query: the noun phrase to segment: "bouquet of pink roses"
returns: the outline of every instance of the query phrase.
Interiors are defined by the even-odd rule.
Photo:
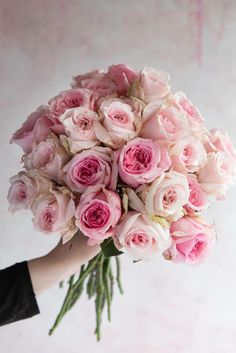
[[[209,196],[213,196],[218,200],[224,199],[227,190],[234,184],[236,173],[236,153],[227,134],[217,129],[208,130],[204,125],[204,118],[183,92],[171,92],[168,73],[149,68],[137,72],[122,64],[110,66],[106,72],[97,70],[74,77],[71,88],[60,93],[30,115],[19,130],[14,133],[11,141],[20,145],[24,152],[22,159],[24,170],[10,179],[11,184],[8,196],[10,211],[15,212],[21,209],[31,209],[33,216],[34,227],[47,234],[59,232],[64,242],[82,234],[87,237],[89,245],[101,244],[101,252],[85,266],[81,268],[80,275],[70,277],[68,291],[60,312],[50,333],[54,330],[67,311],[71,309],[82,293],[85,285],[89,299],[94,296],[96,309],[96,336],[100,339],[100,328],[103,309],[107,305],[109,320],[111,302],[113,293],[114,277],[111,259],[115,256],[116,270],[116,282],[121,292],[119,255],[126,252],[134,261],[153,259],[162,255],[166,260],[196,264],[202,262],[206,257],[215,240],[216,231],[212,224],[208,224],[200,214],[210,206]]]

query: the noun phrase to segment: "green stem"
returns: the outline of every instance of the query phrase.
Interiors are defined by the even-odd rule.
[[[71,294],[71,290],[73,281],[74,275],[70,277],[69,284],[70,282],[69,287],[66,296],[64,300],[60,311],[56,318],[56,319],[51,329],[50,329],[48,334],[51,335],[53,335],[52,334],[62,319],[65,314],[65,309],[67,306],[69,302]]]
[[[87,290],[86,288],[87,294],[89,299],[94,295],[96,287],[96,277],[94,271],[92,271],[90,275],[89,279],[87,283]]]
[[[120,261],[118,257],[118,256],[115,257],[116,263],[116,279],[119,290],[122,295],[124,293],[123,290],[120,277]]]
[[[112,267],[112,258],[108,258],[101,252],[90,261],[89,261],[86,267],[82,266],[78,277],[75,280],[75,275],[71,276],[68,282],[68,289],[60,311],[52,327],[49,332],[49,335],[53,335],[52,334],[64,316],[73,306],[77,301],[83,292],[84,286],[87,281],[87,292],[89,299],[96,294],[95,300],[96,316],[96,325],[95,332],[98,342],[101,338],[101,326],[103,309],[107,303],[107,310],[108,320],[111,321],[111,304],[113,296],[114,278]],[[115,257],[116,265],[116,277],[115,279],[118,287],[121,294],[123,294],[123,290],[120,275],[120,262],[118,256]]]
[[[103,266],[104,256],[101,256],[101,257],[98,262],[97,275],[96,277],[97,281],[97,294],[95,302],[96,308],[96,327],[95,332],[98,342],[101,338],[101,329],[100,331],[101,325],[102,310],[103,304],[103,279]]]
[[[95,267],[99,259],[100,259],[102,255],[100,252],[98,255],[91,260],[90,260],[86,269],[80,274],[79,278],[73,285],[73,290],[77,290],[76,289],[86,278],[91,272]]]
[[[104,261],[103,278],[103,280],[105,292],[105,298],[107,302],[107,310],[108,320],[111,321],[111,295],[109,285],[109,274],[110,260],[109,258]]]
[[[110,262],[109,269],[109,276],[110,288],[110,292],[111,300],[113,299],[114,285],[114,277],[113,275],[111,263]]]
[[[60,311],[56,318],[56,319],[52,327],[49,331],[49,335],[53,335],[52,334],[64,316],[71,308],[75,303],[82,293],[83,287],[83,283],[86,278],[92,269],[95,267],[98,260],[101,255],[102,254],[98,254],[96,257],[91,260],[90,261],[86,269],[84,271],[84,264],[81,268],[79,278],[74,284],[74,275],[70,277],[69,282],[69,287],[66,296],[64,300]]]

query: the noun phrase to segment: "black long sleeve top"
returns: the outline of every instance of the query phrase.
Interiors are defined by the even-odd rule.
[[[14,264],[13,266],[0,270],[0,326],[14,322],[20,320],[32,317],[40,312],[35,295],[33,289],[30,274],[28,268],[27,262],[26,261]]]

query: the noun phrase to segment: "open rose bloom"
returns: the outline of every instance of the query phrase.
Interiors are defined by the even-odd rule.
[[[17,143],[22,149],[22,170],[10,179],[10,186],[8,194],[9,210],[14,213],[20,210],[30,210],[34,228],[47,235],[58,233],[64,243],[70,241],[72,245],[74,237],[86,237],[88,246],[100,245],[102,251],[82,269],[78,281],[70,286],[68,295],[78,299],[86,282],[88,297],[95,297],[97,318],[96,335],[100,338],[101,312],[107,303],[109,319],[113,280],[112,257],[115,258],[117,271],[116,277],[118,286],[121,291],[119,256],[125,254],[135,261],[161,258],[176,263],[199,264],[207,258],[216,239],[215,227],[202,216],[214,200],[223,200],[236,179],[236,151],[227,132],[215,128],[208,130],[205,125],[205,121],[199,110],[183,92],[171,90],[169,75],[163,71],[147,67],[139,72],[123,64],[109,66],[107,70],[94,70],[88,73],[75,75],[71,84],[35,110],[12,136],[11,143]],[[50,333],[54,331],[61,317],[74,305],[66,301]]]

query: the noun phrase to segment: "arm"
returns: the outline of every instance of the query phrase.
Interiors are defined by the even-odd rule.
[[[0,271],[0,281],[1,285],[0,292],[0,326],[31,317],[35,315],[39,314],[39,309],[35,295],[39,295],[45,291],[51,286],[67,278],[71,275],[80,270],[80,266],[88,261],[99,253],[101,247],[97,246],[91,247],[87,245],[87,239],[81,234],[76,236],[67,243],[63,245],[61,240],[53,250],[44,256],[19,263],[13,265]]]
[[[92,247],[87,245],[87,240],[81,233],[80,235],[76,235],[68,242],[63,245],[61,241],[58,244],[53,250],[46,255],[32,260],[28,261],[28,267],[34,291],[36,296],[44,292],[50,287],[55,284],[67,278],[73,274],[79,271],[81,265],[87,262],[99,253],[100,249],[98,245]]]

